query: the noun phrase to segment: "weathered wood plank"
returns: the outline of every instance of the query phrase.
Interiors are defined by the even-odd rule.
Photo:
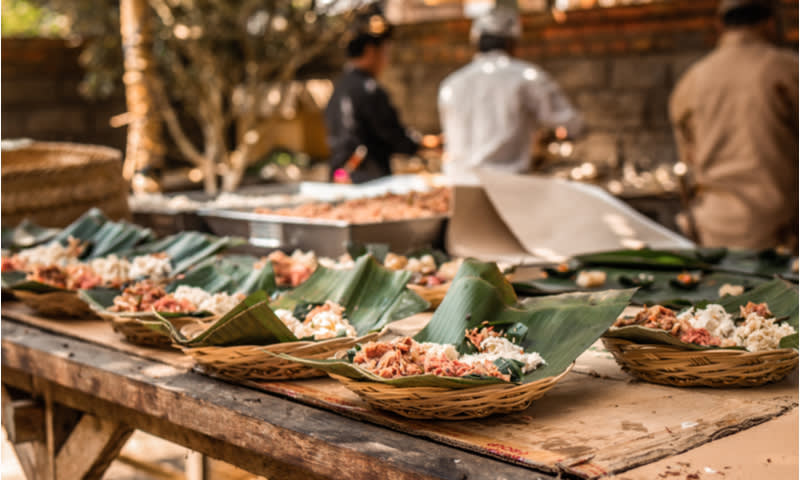
[[[266,394],[215,380],[76,340],[70,340],[10,321],[2,321],[2,361],[4,380],[10,375],[26,373],[52,382],[54,395],[63,403],[103,417],[123,418],[136,427],[219,459],[238,465],[254,473],[276,477],[276,463],[288,473],[307,472],[310,477],[405,479],[409,478],[476,479],[552,478],[529,470],[301,405]],[[90,399],[88,407],[79,403]]]
[[[45,440],[44,417],[44,408],[42,404],[32,398],[14,399],[8,391],[6,387],[2,385],[2,424],[6,431],[8,440],[13,444]]]
[[[59,451],[55,459],[55,471],[57,480],[70,480],[74,479],[91,480],[99,480],[112,462],[133,432],[133,428],[108,419],[102,419],[86,413],[82,418]]]

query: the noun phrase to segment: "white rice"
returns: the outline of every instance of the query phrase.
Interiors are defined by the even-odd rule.
[[[436,272],[437,268],[435,260],[433,256],[428,254],[418,258],[409,258],[408,262],[404,269],[405,270],[415,273],[428,275]]]
[[[695,328],[705,328],[711,335],[719,337],[724,340],[730,338],[735,328],[731,315],[727,313],[721,305],[715,304],[709,304],[706,308],[697,310],[691,308],[678,315],[678,320],[686,320]]]
[[[342,332],[349,337],[353,337],[357,336],[357,332],[342,315],[330,310],[319,312],[312,316],[307,317],[302,323],[295,317],[291,311],[280,309],[275,311],[276,315],[293,333],[298,338],[306,338],[311,337],[317,340],[332,338],[339,336]]]
[[[775,323],[776,318],[765,318],[754,312],[748,315],[743,323],[734,330],[733,337],[739,346],[743,346],[749,351],[753,352],[778,349],[781,338],[797,332],[791,325],[784,323],[781,324]]]
[[[501,358],[518,361],[523,364],[522,371],[526,373],[534,370],[545,362],[538,352],[525,353],[521,347],[513,343],[504,337],[487,337],[481,343],[479,349],[483,353],[464,355],[458,360],[470,364],[479,363],[485,361],[493,362]]]
[[[606,272],[600,271],[588,271],[584,270],[579,273],[576,280],[576,285],[582,288],[590,288],[599,287],[605,284],[607,277]]]
[[[740,295],[744,293],[744,287],[740,285],[734,285],[726,283],[719,288],[718,293],[719,297],[729,296],[735,296]]]
[[[131,280],[130,274],[131,264],[127,259],[112,254],[106,257],[91,260],[89,264],[93,271],[99,275],[102,279],[104,284],[120,284],[125,283]]]
[[[450,360],[459,360],[459,354],[456,349],[452,344],[441,344],[435,343],[425,342],[420,344],[429,355],[437,356],[441,355]]]
[[[169,258],[152,255],[136,256],[131,263],[129,274],[130,279],[135,279],[146,278],[157,282],[165,280],[169,278],[172,268]]]
[[[25,263],[27,267],[57,265],[62,267],[71,264],[79,263],[76,252],[64,246],[57,242],[54,243],[35,247],[23,250],[17,254]]]
[[[227,313],[239,304],[242,299],[242,295],[233,295],[223,292],[211,294],[200,288],[183,285],[177,288],[173,295],[177,299],[181,300],[185,299],[195,305],[198,311],[207,311],[216,315],[223,315]]]

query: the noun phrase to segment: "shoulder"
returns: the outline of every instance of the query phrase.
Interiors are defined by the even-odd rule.
[[[762,71],[762,75],[767,76],[790,77],[797,78],[798,72],[798,56],[792,51],[785,49],[771,47],[765,57],[764,65]]]

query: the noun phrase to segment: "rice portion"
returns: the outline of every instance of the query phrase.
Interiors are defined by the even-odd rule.
[[[77,248],[73,245],[64,246],[57,242],[51,244],[38,246],[20,251],[17,255],[24,263],[27,268],[31,268],[35,266],[50,266],[55,265],[63,267],[72,264],[78,263],[78,257],[82,250]]]
[[[170,260],[166,255],[153,254],[135,257],[132,261],[130,266],[129,275],[130,279],[147,278],[156,282],[166,280],[170,276],[172,269]]]
[[[470,364],[487,361],[493,362],[501,358],[518,361],[523,364],[522,368],[523,374],[536,369],[545,362],[538,352],[525,353],[521,347],[513,343],[506,338],[501,336],[489,336],[481,341],[479,348],[481,353],[466,355],[462,356],[459,361]]]
[[[126,283],[131,279],[130,275],[131,263],[126,259],[112,254],[106,257],[98,258],[90,261],[90,266],[94,271],[102,280],[104,284],[119,285]]]
[[[200,288],[181,285],[173,294],[174,298],[180,301],[185,300],[190,302],[197,307],[197,311],[207,311],[215,315],[223,315],[229,312],[243,300],[244,295],[240,294],[230,294],[223,292],[211,294]]]
[[[717,304],[710,304],[704,309],[697,309],[691,308],[677,316],[678,320],[686,320],[695,328],[704,328],[712,335],[725,339],[729,338],[733,334],[735,327],[734,323],[730,314],[728,314],[722,306]]]
[[[304,321],[300,322],[289,310],[280,309],[275,311],[276,315],[293,333],[298,338],[311,338],[318,340],[333,338],[344,335],[350,337],[357,337],[357,332],[344,316],[344,307],[327,300],[323,305],[316,307],[309,312]]]
[[[754,312],[747,315],[744,323],[735,329],[733,336],[739,346],[744,346],[749,352],[754,352],[778,349],[780,340],[786,336],[797,332],[791,325],[785,323],[781,324],[775,324],[776,318],[766,318]]]

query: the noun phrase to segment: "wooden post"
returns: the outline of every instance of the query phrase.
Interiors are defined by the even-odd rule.
[[[149,16],[149,6],[147,0],[120,0],[120,24],[125,72],[123,76],[129,117],[126,152],[123,173],[124,178],[130,181],[136,171],[148,167],[160,166],[163,160],[164,147],[161,118],[155,108],[156,103],[147,78],[157,75],[152,50],[152,35]]]

